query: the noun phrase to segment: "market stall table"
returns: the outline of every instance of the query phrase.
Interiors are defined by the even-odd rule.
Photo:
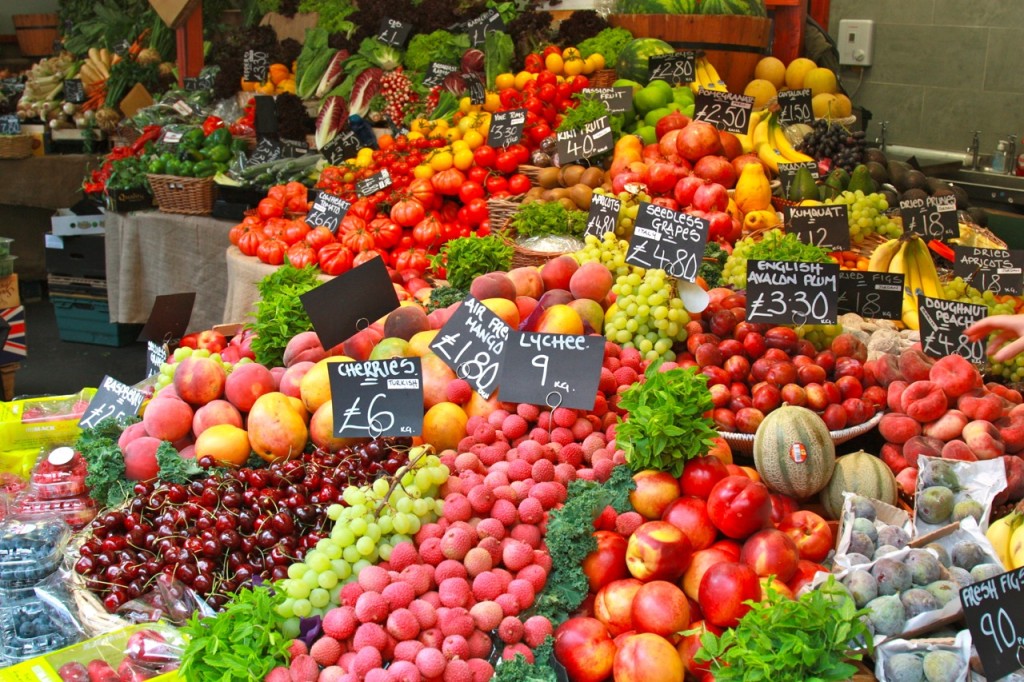
[[[277,270],[279,266],[264,263],[256,258],[244,255],[236,246],[232,245],[226,250],[227,274],[227,291],[223,317],[225,323],[239,323],[252,322],[255,318],[253,314],[260,297],[257,286],[260,281]],[[320,275],[320,280],[325,282],[334,278],[326,275]]]

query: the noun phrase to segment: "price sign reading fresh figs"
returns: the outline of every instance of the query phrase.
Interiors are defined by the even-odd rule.
[[[959,596],[973,644],[977,650],[986,678],[992,680],[1000,679],[1024,668],[1024,600],[1019,598],[1024,587],[1024,569],[1015,569],[964,587],[960,590]]]
[[[356,190],[358,195],[362,197],[366,197],[371,195],[390,186],[392,182],[390,174],[387,169],[382,169],[381,171],[356,183]]]
[[[350,158],[355,157],[361,145],[356,135],[350,130],[345,130],[340,132],[328,143],[319,151],[331,165],[340,165]]]
[[[787,261],[747,260],[747,320],[751,322],[762,322],[770,324],[835,324],[837,319],[837,293],[839,266],[834,263],[810,263]]]
[[[787,195],[790,187],[798,172],[802,168],[806,168],[810,173],[813,178],[818,179],[820,176],[818,167],[816,161],[806,161],[802,162],[782,163],[778,164],[780,180],[782,184],[783,194]]]
[[[709,231],[709,221],[688,214],[651,203],[641,202],[626,256],[626,262],[641,267],[663,269],[669,276],[694,282],[706,248]]]
[[[468,21],[463,25],[464,31],[469,35],[472,46],[477,47],[484,45],[487,34],[495,31],[500,32],[505,31],[505,25],[500,15],[497,11],[492,9],[475,18]]]
[[[947,355],[960,355],[972,363],[982,363],[985,359],[985,341],[970,341],[963,332],[971,325],[988,316],[988,306],[917,295],[922,347],[924,353],[933,357],[943,357]]]
[[[901,200],[899,206],[904,230],[915,233],[927,241],[934,239],[943,240],[959,237],[959,226],[955,196],[949,195],[922,199]]]
[[[649,81],[660,80],[665,81],[673,85],[680,85],[690,83],[696,79],[695,72],[695,51],[684,51],[668,54],[654,55],[649,58]]]
[[[835,250],[849,250],[850,240],[847,205],[842,204],[809,206],[793,206],[788,209],[789,219],[786,232],[794,232],[803,243]]]
[[[108,418],[119,419],[137,416],[145,396],[143,392],[105,375],[96,393],[90,402],[78,425],[82,429],[95,427],[103,420]]]
[[[694,119],[710,123],[720,130],[736,133],[747,133],[749,129],[750,119],[754,98],[737,94],[700,88],[695,99]]]
[[[901,273],[889,273],[840,270],[839,275],[837,309],[839,314],[856,313],[865,318],[874,319],[899,320],[902,315],[903,292],[905,276]]]
[[[598,119],[586,124],[583,129],[574,129],[557,132],[556,144],[557,152],[563,164],[575,161],[589,159],[612,150],[614,145],[613,136],[608,116],[603,116]]]
[[[455,311],[431,343],[430,348],[437,355],[461,378],[467,381],[483,398],[488,399],[495,390],[504,352],[511,330],[508,324],[472,296],[468,296]]]
[[[494,147],[505,147],[518,143],[521,139],[526,117],[526,109],[517,109],[508,111],[495,112],[492,116],[488,132],[487,145]]]
[[[82,103],[86,101],[86,95],[82,81],[77,79],[68,79],[64,81],[64,97],[67,102],[78,104]]]
[[[371,361],[331,363],[329,376],[335,437],[357,437],[412,436],[422,434],[423,410],[423,387],[421,359],[416,356]]]
[[[395,47],[400,48],[404,45],[413,27],[412,24],[388,17],[386,17],[381,20],[380,28],[377,37],[378,40],[384,43]]]
[[[621,201],[613,197],[596,193],[592,195],[586,227],[586,234],[595,236],[601,240],[604,234],[610,232],[614,233],[618,223],[618,216],[621,209]]]
[[[336,233],[341,221],[347,213],[351,205],[348,201],[323,191],[318,194],[306,219],[307,224],[312,228],[319,226],[326,226],[332,233]]]
[[[243,55],[243,80],[264,83],[267,79],[269,67],[269,56],[267,52],[252,50],[247,50]]]
[[[501,400],[511,402],[524,402],[532,404],[590,410],[594,406],[603,358],[604,341],[601,336],[511,331],[505,350],[498,382]]]
[[[810,89],[798,89],[778,92],[778,102],[780,106],[780,122],[784,125],[801,124],[814,124],[814,118],[812,104],[812,95]]]
[[[972,286],[982,291],[991,291],[998,294],[1021,295],[1024,282],[1024,250],[987,249],[955,245],[954,250],[955,255],[954,266],[954,275],[962,278]]]
[[[632,108],[633,90],[631,87],[593,87],[584,89],[583,93],[604,103],[609,113],[613,114],[629,112]]]
[[[454,65],[438,62],[430,62],[426,73],[423,82],[425,86],[432,87],[437,85],[441,85],[446,77],[459,71],[459,67]]]

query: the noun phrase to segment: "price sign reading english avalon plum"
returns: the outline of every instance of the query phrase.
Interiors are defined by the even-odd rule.
[[[97,392],[90,402],[78,424],[80,428],[93,428],[103,420],[107,418],[119,419],[137,416],[142,403],[145,398],[143,392],[108,376],[104,376]]]
[[[592,195],[586,227],[586,234],[595,236],[600,239],[608,232],[615,232],[621,207],[621,201],[617,198],[596,193]]]
[[[870,319],[900,320],[902,313],[903,292],[905,276],[901,273],[892,273],[853,271],[840,271],[838,282],[838,294],[837,309],[839,314],[854,313]]]
[[[837,319],[837,287],[839,268],[835,263],[810,263],[787,261],[747,260],[747,321],[774,324],[835,324]]]
[[[468,296],[457,309],[429,346],[460,378],[467,381],[483,398],[488,399],[496,387],[505,348],[511,329],[505,322],[474,297]]]
[[[705,251],[709,230],[709,222],[698,217],[651,203],[641,202],[626,257],[626,262],[641,267],[663,269],[669,276],[694,282]]]
[[[632,108],[633,91],[631,87],[606,87],[584,88],[583,93],[595,98],[604,103],[610,114],[629,112]]]
[[[747,133],[749,129],[750,119],[754,98],[737,94],[700,88],[695,98],[694,119],[710,123],[720,130],[736,133]]]
[[[395,47],[400,48],[404,45],[413,27],[412,24],[406,23],[399,20],[387,17],[382,18],[378,34],[377,39],[384,43]]]
[[[899,207],[904,229],[917,234],[927,241],[934,239],[943,240],[959,237],[959,227],[955,196],[950,195],[921,199],[915,199],[900,201]]]
[[[998,294],[1020,295],[1024,284],[1024,250],[986,249],[955,245],[954,250],[955,254],[954,267],[954,275],[961,277],[974,287],[982,291],[991,291]]]
[[[695,51],[683,51],[674,53],[651,56],[649,60],[649,81],[660,80],[665,81],[673,85],[689,84],[695,80]]]
[[[526,116],[525,108],[500,112],[495,112],[492,116],[488,132],[487,145],[494,147],[505,147],[518,143],[521,138]]]
[[[506,346],[498,381],[502,401],[590,410],[594,406],[603,358],[604,344],[600,336],[511,331]]]
[[[785,125],[789,125],[801,123],[806,124],[813,124],[814,120],[812,105],[812,91],[808,89],[783,91],[778,93],[778,102],[780,106],[780,122]]]
[[[978,652],[986,678],[994,681],[1024,668],[1024,600],[1019,598],[1024,585],[1024,569],[1015,569],[961,588],[959,596],[973,644]]]
[[[326,226],[332,233],[336,233],[341,221],[345,216],[351,205],[349,202],[326,192],[320,192],[306,218],[307,224],[312,228],[319,226]]]
[[[973,363],[982,363],[985,359],[985,341],[970,341],[964,334],[965,328],[989,315],[987,306],[947,300],[917,295],[922,345],[922,350],[933,358],[956,354]]]
[[[563,165],[574,161],[589,159],[612,150],[614,145],[612,132],[607,115],[586,124],[583,129],[573,129],[558,132],[556,140],[557,152]]]
[[[335,437],[355,437],[412,436],[422,434],[423,410],[423,389],[421,360],[416,357],[361,362],[331,363],[329,376]]]
[[[842,204],[809,206],[794,206],[789,208],[789,224],[786,229],[795,233],[801,242],[815,246],[826,247],[832,250],[846,250],[850,248],[850,240],[847,205]]]

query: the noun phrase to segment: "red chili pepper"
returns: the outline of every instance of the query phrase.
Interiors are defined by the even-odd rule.
[[[218,128],[224,127],[225,123],[221,118],[210,114],[204,121],[202,125],[202,129],[205,135],[208,135]]]
[[[161,126],[152,125],[144,127],[142,134],[130,147],[131,155],[136,155],[140,154],[147,143],[158,139],[162,130]]]

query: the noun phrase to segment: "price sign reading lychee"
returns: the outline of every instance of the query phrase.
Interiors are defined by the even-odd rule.
[[[603,116],[598,119],[586,124],[583,129],[574,129],[557,132],[556,146],[562,165],[575,161],[589,159],[612,150],[614,145],[613,136],[608,116]]]
[[[899,320],[902,314],[903,291],[905,276],[901,273],[890,273],[840,270],[839,275],[837,309],[839,314],[856,313],[865,318],[874,319]]]
[[[459,67],[454,65],[438,62],[430,62],[426,73],[423,80],[424,85],[430,87],[441,85],[446,77],[459,71]]]
[[[413,27],[412,24],[388,17],[384,17],[381,21],[377,39],[384,43],[395,47],[400,48],[404,45]]]
[[[495,112],[492,116],[487,137],[487,145],[494,147],[505,147],[518,143],[521,139],[526,116],[526,109],[517,109],[508,111]]]
[[[816,161],[804,161],[802,162],[782,163],[778,164],[780,181],[782,184],[783,195],[788,195],[789,189],[799,170],[805,168],[808,170],[813,178],[818,179],[820,175]]]
[[[243,53],[243,80],[261,83],[266,82],[269,68],[269,56],[266,52],[249,49]]]
[[[17,115],[10,115],[0,116],[0,135],[17,135],[21,133],[21,125]]]
[[[988,306],[917,295],[922,347],[924,353],[933,357],[942,357],[955,354],[960,355],[972,363],[982,363],[985,359],[985,341],[970,341],[963,332],[970,326],[988,316]]]
[[[695,282],[706,247],[709,230],[708,221],[689,214],[651,203],[641,202],[638,211],[626,257],[626,263],[645,268],[663,269],[669,276]]]
[[[341,221],[345,216],[351,206],[349,202],[323,191],[318,194],[306,218],[307,224],[312,228],[319,226],[326,226],[332,233],[336,233]]]
[[[421,358],[415,357],[400,357],[384,360],[331,363],[329,376],[335,437],[355,437],[414,436],[422,433],[423,419],[423,388]]]
[[[694,119],[710,123],[720,130],[736,133],[747,133],[749,129],[750,116],[755,98],[723,91],[709,90],[700,87],[695,99]]]
[[[499,13],[495,10],[491,9],[479,16],[466,22],[463,26],[465,31],[470,37],[471,46],[478,47],[484,45],[487,34],[493,32],[504,32],[506,27]]]
[[[145,396],[143,392],[105,375],[97,391],[77,425],[81,428],[92,428],[98,425],[103,419],[112,418],[116,420],[137,416]]]
[[[598,239],[602,239],[604,234],[610,232],[614,233],[618,223],[618,217],[621,207],[621,201],[613,197],[596,193],[592,195],[586,227],[586,235],[595,235]]]
[[[847,205],[842,204],[809,206],[793,206],[788,209],[789,220],[785,231],[795,233],[803,243],[835,250],[846,250],[850,248],[850,240]]]
[[[835,324],[837,319],[837,293],[839,266],[834,263],[810,263],[787,261],[747,260],[747,320],[751,322],[798,325],[809,324]]]
[[[798,89],[778,92],[778,103],[781,109],[780,114],[780,122],[784,125],[801,124],[814,124],[811,89]]]
[[[84,90],[84,86],[81,79],[68,79],[64,81],[64,97],[67,102],[78,104],[82,103],[86,101],[86,95]]]
[[[350,158],[355,157],[361,145],[359,139],[351,130],[345,130],[340,132],[328,143],[319,151],[331,165],[340,165]]]
[[[392,182],[390,174],[387,169],[382,169],[381,171],[356,183],[356,190],[358,195],[362,197],[366,197],[371,195],[390,186]]]
[[[431,343],[430,348],[439,357],[461,378],[465,380],[485,399],[489,398],[496,387],[504,352],[511,330],[508,324],[472,296],[468,296],[456,310]]]
[[[955,255],[954,266],[954,275],[962,278],[972,286],[982,291],[991,291],[996,294],[1021,295],[1024,282],[1024,250],[988,249],[955,245],[954,250]]]
[[[511,331],[505,350],[498,381],[501,400],[511,402],[525,402],[530,404],[590,410],[594,406],[604,352],[604,342],[601,336]]]
[[[914,232],[927,241],[934,239],[945,240],[952,238],[958,238],[960,233],[955,196],[949,195],[922,199],[901,200],[899,205],[904,231]]]
[[[610,114],[629,112],[632,109],[633,87],[621,86],[619,87],[600,87],[584,88],[583,93],[604,103]]]
[[[959,596],[973,644],[978,652],[986,679],[996,680],[1024,668],[1024,600],[1019,598],[1024,587],[1024,569],[1016,569],[969,585],[960,590]]]
[[[654,55],[649,58],[649,81],[660,80],[665,81],[673,85],[680,85],[690,83],[695,80],[695,62],[696,54],[692,51],[684,51],[668,54]]]

